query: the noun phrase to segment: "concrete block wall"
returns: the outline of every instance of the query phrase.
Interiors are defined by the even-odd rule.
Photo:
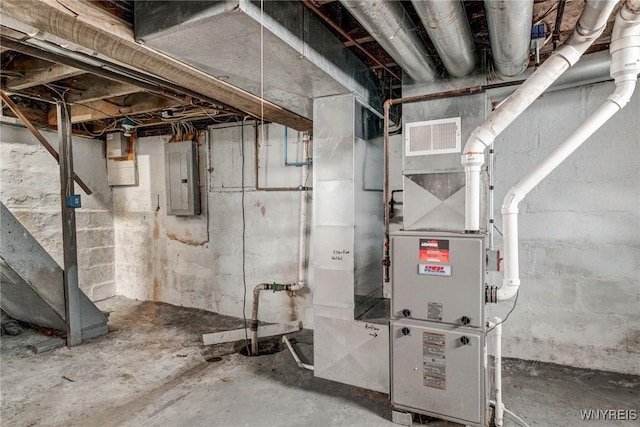
[[[21,127],[2,124],[0,128],[0,198],[7,207],[59,264],[63,264],[60,210],[60,175],[57,163],[28,130]],[[76,210],[79,276],[80,287],[91,300],[98,301],[115,295],[115,259],[112,192],[107,184],[103,142],[98,140],[74,137],[73,142],[75,171],[94,193],[88,197],[76,184],[76,193],[82,196],[82,208]],[[56,150],[58,146],[57,133],[41,132]]]
[[[640,173],[638,150],[640,139],[640,92],[636,91],[630,104],[594,135],[576,152],[522,201],[519,215],[521,278],[522,284],[516,308],[504,325],[504,356],[539,360],[580,367],[640,374]],[[495,210],[497,226],[501,229],[500,206],[508,189],[539,162],[613,92],[613,83],[601,83],[545,94],[511,125],[495,143],[496,203]],[[512,306],[512,301],[490,306],[490,314],[504,316]]]
[[[219,127],[210,133],[211,138],[201,137],[199,147],[199,160],[202,214],[194,217],[178,217],[167,215],[164,167],[164,145],[170,136],[140,138],[138,142],[139,187],[114,188],[115,229],[118,294],[132,298],[154,300],[209,310],[228,315],[242,316],[244,293],[242,266],[242,224],[241,127],[235,124]],[[299,209],[300,192],[296,191],[257,191],[254,164],[254,127],[252,122],[246,122],[244,132],[245,167],[246,279],[246,296],[245,313],[250,317],[253,287],[260,282],[297,281]],[[276,125],[267,125],[264,140],[260,139],[260,187],[294,187],[300,184],[301,168],[283,166],[283,127]],[[278,322],[299,319],[311,328],[312,315],[310,294],[307,290],[292,298],[285,293],[262,292],[260,303],[260,320]],[[289,162],[301,160],[301,135],[289,129]]]

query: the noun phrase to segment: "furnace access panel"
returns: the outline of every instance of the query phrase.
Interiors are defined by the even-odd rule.
[[[392,285],[391,314],[394,319],[405,318],[473,327],[483,327],[484,319],[484,235],[467,235],[451,233],[413,232],[404,231],[392,234],[391,251]]]
[[[391,334],[391,399],[395,409],[402,409],[448,419],[470,425],[483,425],[486,413],[486,391],[484,357],[485,338],[482,332],[466,328],[458,328],[428,322],[405,320],[392,321]]]

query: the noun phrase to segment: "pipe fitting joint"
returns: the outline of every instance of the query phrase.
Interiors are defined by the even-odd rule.
[[[570,67],[576,64],[581,57],[588,46],[585,46],[584,49],[578,49],[572,45],[565,43],[557,49],[556,53],[568,63]]]
[[[493,132],[489,130],[488,126],[479,126],[473,131],[468,140],[463,150],[463,154],[472,154],[477,153],[481,154],[495,141],[495,136]]]
[[[473,172],[480,172],[485,160],[485,157],[483,153],[466,153],[462,155],[462,163],[464,166],[466,171]]]
[[[511,196],[511,200],[505,204],[502,205],[501,210],[501,214],[505,215],[517,215],[519,212],[518,205],[519,204],[514,202],[515,198],[515,195],[511,194],[506,197],[505,196],[505,200]]]

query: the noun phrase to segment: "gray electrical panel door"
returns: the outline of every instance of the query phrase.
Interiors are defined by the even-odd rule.
[[[393,234],[391,247],[392,257],[392,318],[408,318],[466,326],[483,327],[484,319],[484,235],[465,235],[450,233],[416,232],[398,232]]]
[[[391,398],[394,408],[417,412],[466,424],[483,425],[486,418],[486,382],[484,365],[485,339],[482,331],[460,327],[456,328],[429,322],[403,320],[392,321],[391,330]]]
[[[184,142],[174,142],[165,144],[165,170],[167,202],[167,214],[183,216],[196,215],[200,215],[200,200],[197,163],[196,159],[197,149],[197,143],[194,141],[186,141]]]

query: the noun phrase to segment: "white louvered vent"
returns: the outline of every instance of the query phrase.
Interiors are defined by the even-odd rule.
[[[410,156],[432,155],[436,154],[457,153],[461,152],[461,121],[460,117],[410,123],[405,124],[405,155]]]

